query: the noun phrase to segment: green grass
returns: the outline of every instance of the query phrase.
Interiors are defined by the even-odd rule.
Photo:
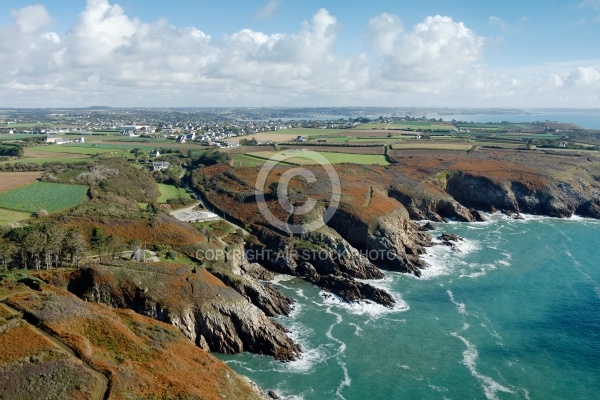
[[[129,156],[129,151],[122,149],[101,148],[101,147],[83,143],[84,144],[68,144],[57,146],[39,146],[31,147],[30,150],[39,152],[62,153],[88,155],[99,155],[97,154],[116,156]]]
[[[464,143],[447,143],[442,142],[438,143],[426,142],[420,142],[417,141],[409,143],[401,143],[393,144],[392,147],[394,150],[405,149],[411,149],[434,150],[453,150],[466,151],[472,148],[472,144]]]
[[[8,224],[21,221],[27,219],[31,216],[31,213],[26,213],[24,212],[5,209],[0,209],[0,226],[8,225]]]
[[[90,157],[82,158],[62,158],[58,157],[38,158],[31,158],[26,157],[16,160],[6,161],[0,162],[0,165],[20,163],[25,164],[40,164],[57,162],[66,163],[72,163],[90,161]]]
[[[287,129],[270,132],[266,132],[264,133],[279,134],[290,134],[298,136],[303,136],[310,137],[324,135],[331,135],[331,134],[343,132],[345,130],[335,129],[308,128],[290,128],[292,129]]]
[[[326,152],[316,152],[324,157],[330,164],[349,163],[368,165],[389,165],[389,164],[384,155],[354,154]],[[313,160],[302,157],[302,151],[284,151],[279,153],[266,151],[264,152],[249,153],[248,155],[259,159],[267,160],[276,154],[279,154],[293,157],[285,159],[285,163],[300,165],[313,165],[317,163]]]
[[[265,161],[263,159],[259,159],[245,154],[237,154],[233,156],[233,164],[234,166],[239,168],[246,167],[253,167],[263,165]]]
[[[166,203],[170,199],[179,198],[183,198],[187,200],[191,200],[192,198],[191,196],[185,189],[179,188],[173,185],[163,184],[158,184],[159,189],[161,193],[161,195],[157,200],[158,203]]]
[[[87,186],[40,182],[34,182],[34,183],[15,189],[0,194],[0,208],[28,212],[36,212],[42,209],[52,212],[56,212],[78,205],[86,200]]]
[[[454,125],[446,123],[440,123],[412,121],[400,121],[389,124],[389,129],[420,130],[447,131],[451,131],[455,129]]]
[[[353,128],[351,129],[356,130],[377,130],[386,129],[387,125],[386,123],[374,123],[372,124],[360,124]]]
[[[0,134],[0,141],[18,140],[30,138],[38,138],[42,139],[46,136],[38,134],[37,134]]]

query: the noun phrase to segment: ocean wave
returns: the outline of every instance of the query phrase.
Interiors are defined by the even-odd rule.
[[[463,352],[463,358],[462,362],[470,372],[481,384],[484,392],[485,397],[489,400],[497,400],[498,398],[496,394],[499,392],[514,394],[513,390],[504,386],[488,376],[481,374],[477,369],[477,361],[479,354],[475,345],[465,338],[454,331],[452,335],[462,341],[466,348]]]
[[[458,302],[455,300],[453,292],[451,290],[447,290],[447,293],[449,297],[451,302],[456,306],[458,312],[462,315],[468,315],[467,310],[466,312],[466,307],[464,303]]]
[[[319,293],[325,304],[342,308],[348,313],[356,315],[368,315],[374,317],[389,314],[408,311],[410,308],[407,302],[397,295],[398,294],[391,293],[396,301],[395,305],[391,309],[380,304],[368,300],[364,300],[359,302],[348,302],[335,295],[325,291]]]
[[[428,249],[427,253],[421,255],[421,259],[427,263],[427,267],[422,270],[420,279],[427,280],[449,275],[455,271],[460,267],[470,267],[463,259],[468,255],[479,250],[482,246],[478,240],[466,239],[455,244],[457,250],[453,250],[450,246],[440,245],[441,241],[434,239],[435,245]]]

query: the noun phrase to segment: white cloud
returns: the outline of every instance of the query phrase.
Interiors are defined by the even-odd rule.
[[[12,10],[11,14],[21,32],[27,34],[38,32],[49,28],[53,23],[53,19],[47,11],[45,7],[41,5],[31,5],[18,10]]]
[[[450,74],[460,73],[474,62],[482,57],[483,52],[484,38],[477,35],[461,22],[455,22],[449,17],[436,15],[428,17],[422,22],[418,24],[410,31],[402,33],[399,29],[400,24],[399,19],[386,15],[382,15],[370,21],[371,37],[377,37],[375,49],[381,53],[381,70],[383,79],[398,81],[430,81],[439,79]],[[373,21],[387,21],[386,24],[377,23],[373,25]],[[387,26],[387,31],[381,28]]]
[[[281,4],[282,0],[269,0],[267,4],[260,10],[255,14],[254,19],[264,19],[273,17],[279,8]]]
[[[490,16],[488,21],[490,25],[495,25],[499,27],[503,30],[505,30],[507,27],[507,23],[500,18],[496,16]]]
[[[386,13],[380,15],[369,20],[369,36],[372,47],[379,52],[385,54],[392,54],[402,37],[404,30],[402,23],[399,17]]]
[[[584,0],[578,4],[578,8],[583,9],[587,9],[592,8],[590,9],[600,10],[600,0]]]
[[[139,106],[300,105],[513,106],[596,106],[600,100],[600,61],[532,66],[527,68],[498,70],[484,64],[484,49],[490,42],[463,24],[445,16],[430,16],[410,29],[404,27],[399,17],[384,13],[368,20],[369,54],[343,55],[336,53],[336,42],[341,31],[340,22],[325,9],[319,10],[295,32],[267,34],[249,29],[242,29],[216,41],[200,29],[175,27],[166,20],[147,22],[128,16],[122,7],[107,0],[88,0],[87,5],[67,34],[61,36],[51,30],[53,19],[43,6],[30,6],[12,12],[13,24],[0,26],[0,65],[4,66],[0,79],[0,102],[8,106],[83,106],[92,105]],[[501,25],[501,19],[488,21]]]

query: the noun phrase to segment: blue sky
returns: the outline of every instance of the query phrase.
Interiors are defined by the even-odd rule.
[[[508,107],[598,107],[600,96],[600,0],[506,1],[502,2],[422,0],[418,2],[398,1],[345,2],[329,0],[192,1],[130,0],[42,1],[6,0],[0,3],[0,62],[6,72],[0,79],[0,106],[85,106],[103,104],[125,106],[316,106],[326,105]]]

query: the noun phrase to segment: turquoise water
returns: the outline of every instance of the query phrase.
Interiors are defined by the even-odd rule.
[[[278,283],[282,291],[298,300],[298,305],[292,316],[278,319],[291,330],[291,335],[303,345],[305,352],[301,361],[283,364],[259,355],[222,356],[231,367],[252,379],[265,389],[273,389],[285,399],[593,399],[600,397],[600,220],[529,218],[525,221],[512,221],[495,215],[492,222],[475,224],[455,223],[438,225],[438,229],[465,237],[458,253],[440,245],[432,248],[426,257],[431,266],[421,279],[401,274],[388,273],[386,279],[375,283],[392,292],[399,302],[395,310],[387,310],[376,305],[350,306],[322,297],[317,288],[297,279],[283,280]]]

